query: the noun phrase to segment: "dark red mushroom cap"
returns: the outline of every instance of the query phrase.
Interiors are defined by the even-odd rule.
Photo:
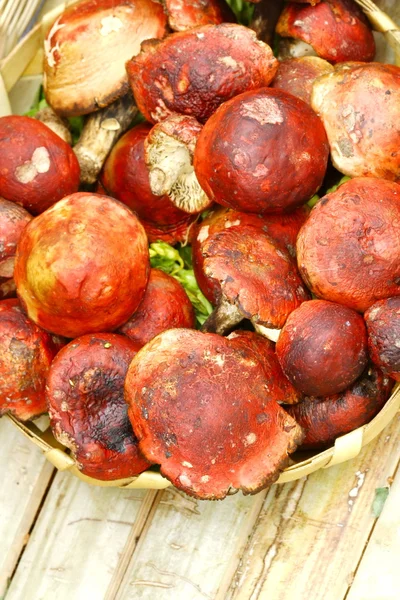
[[[194,165],[198,180],[209,198],[220,204],[245,212],[263,213],[290,210],[304,203],[314,195],[321,185],[326,171],[329,149],[325,131],[320,119],[305,102],[287,93],[276,89],[264,88],[242,94],[223,104],[207,122],[200,133],[195,150]]]
[[[368,343],[371,359],[383,372],[397,381],[400,381],[400,296],[379,301],[372,305],[364,314],[368,332]]]
[[[334,192],[326,196],[313,208],[308,219],[299,232],[297,243],[297,257],[300,273],[311,291],[318,297],[348,306],[362,313],[377,300],[393,296],[400,295],[400,185],[383,179],[367,178],[356,178],[343,184]]]
[[[71,450],[79,468],[84,474],[101,480],[116,480],[134,476],[145,470],[150,464],[138,451],[137,443],[127,414],[128,408],[124,399],[124,380],[129,365],[140,346],[124,336],[100,333],[96,335],[85,335],[69,343],[58,355],[52,365],[48,378],[46,393],[52,430],[57,440]]]
[[[241,489],[245,493],[255,493],[277,479],[280,470],[287,464],[288,452],[294,451],[301,438],[301,430],[273,398],[265,393],[265,376],[263,367],[252,352],[218,335],[206,334],[194,330],[176,329],[160,334],[139,351],[129,367],[125,384],[125,396],[129,406],[129,416],[139,441],[139,448],[149,460],[161,464],[161,472],[177,487],[190,495],[204,499],[222,499],[232,489]]]
[[[192,0],[188,3],[187,0],[164,0],[168,16],[168,23],[172,30],[177,31],[183,31],[210,24],[219,24],[225,22],[236,22],[234,14],[225,0]]]
[[[323,0],[315,6],[299,6],[295,3],[289,2],[282,12],[275,31],[282,37],[287,37],[301,40],[313,47],[318,56],[334,63],[349,61],[371,61],[375,54],[375,43],[371,28],[365,16],[353,0]]]
[[[276,351],[282,370],[297,390],[309,396],[326,396],[341,392],[354,382],[361,374],[365,368],[368,360],[366,327],[363,318],[355,311],[345,306],[322,300],[312,300],[304,303],[290,314],[281,332],[276,345]]]
[[[174,112],[193,116],[201,122],[205,122],[221,103],[249,89],[255,89],[268,85],[275,75],[278,64],[269,45],[257,40],[256,35],[251,29],[235,24],[224,23],[219,25],[209,25],[189,31],[174,33],[162,41],[154,40],[143,43],[141,53],[129,61],[126,66],[130,83],[138,107],[147,120],[155,123],[164,119]]]
[[[0,283],[13,277],[16,250],[18,241],[23,230],[33,217],[22,207],[10,201],[0,198]]]
[[[330,63],[321,58],[313,56],[305,56],[297,58],[291,58],[281,61],[276,76],[271,84],[271,88],[281,89],[299,98],[308,104],[311,104],[311,96],[314,83],[317,77],[333,72],[334,68]]]
[[[45,385],[51,362],[64,343],[61,339],[46,332],[32,322],[26,315],[17,299],[0,301],[0,416],[8,412],[22,421],[30,420],[46,412]]]
[[[345,391],[340,394],[323,398],[305,398],[300,404],[285,407],[287,411],[305,431],[305,437],[301,448],[320,448],[331,444],[340,436],[350,432],[368,423],[381,409],[389,398],[394,383],[377,368],[373,366],[367,369],[357,381]]]
[[[25,116],[8,116],[0,118],[0,195],[6,199],[20,204],[34,215],[39,214],[65,196],[78,191],[80,176],[80,168],[76,157],[69,145],[40,121]]]
[[[77,193],[65,198],[32,221],[24,230],[19,242],[14,275],[19,296],[31,319],[45,329],[72,338],[87,333],[117,329],[135,312],[144,294],[150,270],[147,239],[143,228],[136,216],[124,205],[109,197],[86,193]]]
[[[127,322],[118,331],[142,346],[164,330],[181,327],[186,328],[192,328],[195,324],[195,316],[193,307],[182,285],[171,276],[158,269],[151,269],[148,285],[144,296],[137,310]]]

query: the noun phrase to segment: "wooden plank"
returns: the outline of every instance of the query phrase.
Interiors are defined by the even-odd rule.
[[[39,507],[53,471],[53,467],[44,458],[39,449],[35,448],[12,424],[8,419],[4,418],[0,420],[0,504],[1,508],[0,529],[1,550],[0,555],[0,598],[3,597],[8,581],[16,566],[18,559],[25,544],[34,519]]]
[[[245,598],[249,600],[308,598],[315,600],[338,600],[344,598],[372,528],[375,520],[371,510],[376,488],[385,486],[389,477],[393,475],[399,459],[400,435],[399,414],[378,438],[365,447],[357,459],[314,473],[307,478],[281,486],[273,486],[268,495],[240,565],[233,578],[222,580],[216,600],[237,600]]]
[[[378,519],[350,589],[347,600],[398,600],[400,592],[400,572],[398,566],[398,562],[400,554],[400,515],[399,511],[400,499],[400,471],[398,471],[381,515]]]
[[[35,599],[48,600],[85,600],[92,599],[99,600],[103,597],[118,563],[119,557],[132,531],[135,538],[139,537],[157,492],[153,491],[95,487],[81,481],[71,474],[58,472],[56,476],[31,536],[30,541],[21,559],[7,594],[7,600]]]

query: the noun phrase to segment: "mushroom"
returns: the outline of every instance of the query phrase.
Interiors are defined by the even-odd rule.
[[[374,304],[365,312],[364,317],[367,326],[368,336],[368,343],[371,359],[384,373],[397,381],[400,381],[400,296],[380,300]]]
[[[255,31],[258,38],[272,46],[274,42],[274,37],[276,25],[284,4],[283,0],[266,1],[264,1],[256,4],[253,13],[249,27]]]
[[[141,53],[131,59],[126,66],[131,87],[138,107],[147,120],[155,123],[163,120],[174,112],[192,116],[201,122],[205,122],[221,103],[248,89],[255,89],[268,85],[275,75],[278,65],[269,46],[257,40],[255,33],[248,28],[234,24],[224,23],[219,25],[209,25],[189,31],[175,33],[162,40],[150,40],[142,44]]]
[[[400,131],[399,127],[400,115],[400,67],[376,63],[371,64],[351,64],[337,67],[333,74],[320,77],[314,84],[312,96],[312,106],[322,119],[328,136],[333,164],[342,173],[352,177],[365,176],[380,177],[396,181],[400,181]]]
[[[101,184],[108,194],[124,203],[137,213],[148,236],[150,242],[161,240],[173,244],[180,242],[187,242],[190,237],[191,228],[197,216],[186,213],[175,206],[167,195],[157,196],[153,194],[150,187],[149,174],[145,161],[144,143],[152,127],[149,123],[141,123],[130,130],[116,143],[106,161],[100,179]]]
[[[280,333],[276,346],[277,357],[286,376],[296,389],[308,396],[326,396],[336,394],[343,391],[355,381],[365,369],[368,360],[366,327],[362,316],[346,306],[322,300],[311,300],[302,304],[290,314]]]
[[[67,119],[62,117],[58,116],[52,108],[47,106],[35,113],[33,118],[43,123],[48,127],[70,146],[72,145],[72,136],[69,123]]]
[[[79,186],[79,177],[80,171],[78,161],[68,144],[41,122],[31,118],[22,116],[7,116],[0,118],[0,154],[1,158],[0,173],[0,195],[6,199],[20,204],[34,215],[39,214],[67,195],[76,192]]]
[[[45,383],[52,360],[63,345],[64,341],[44,331],[30,320],[23,311],[17,298],[0,301],[0,416],[10,413],[20,420],[25,421],[35,418],[47,411],[45,396]]]
[[[148,468],[150,464],[138,451],[137,440],[133,432],[127,413],[128,408],[124,399],[124,380],[129,365],[139,348],[137,344],[123,336],[107,333],[99,333],[82,336],[71,342],[60,352],[52,363],[47,382],[46,391],[51,427],[54,435],[59,442],[70,449],[79,469],[83,474],[101,480],[116,480],[134,476]]]
[[[6,298],[10,295],[15,294],[15,286],[13,277],[16,251],[18,241],[24,228],[32,220],[32,216],[23,208],[13,202],[0,198],[0,299]]]
[[[210,24],[219,24],[225,22],[235,22],[236,20],[233,12],[228,4],[223,0],[192,0],[188,2],[184,0],[164,0],[165,9],[168,15],[168,23],[171,29],[175,31],[183,31]]]
[[[346,305],[362,313],[378,300],[388,297],[400,295],[400,185],[383,179],[367,178],[355,178],[341,185],[336,191],[325,196],[313,208],[308,219],[301,229],[297,239],[297,259],[301,276],[309,288],[317,297]]]
[[[349,61],[369,61],[373,60],[376,48],[372,31],[367,19],[355,2],[348,0],[323,0],[315,6],[300,6],[296,3],[290,2],[286,5],[281,14],[275,31],[284,39],[280,47],[280,58],[296,57],[313,54],[333,63]]]
[[[203,128],[197,141],[194,158],[195,173],[200,184],[209,198],[220,204],[245,212],[267,213],[289,211],[309,200],[321,186],[327,167],[329,148],[324,128],[320,119],[305,102],[281,90],[264,88],[242,94],[223,104],[207,122]]]
[[[252,494],[273,483],[288,461],[288,453],[293,452],[302,438],[301,430],[276,401],[273,395],[266,394],[266,379],[264,368],[252,351],[220,336],[184,329],[172,329],[160,334],[141,349],[130,364],[125,382],[125,397],[129,406],[128,413],[139,442],[139,449],[149,461],[160,464],[161,473],[179,489],[192,496],[203,499],[222,499],[230,492],[240,489],[246,494]]]
[[[288,412],[304,430],[305,434],[301,449],[314,448],[322,448],[331,444],[339,437],[356,429],[366,424],[382,409],[389,397],[394,383],[374,366],[367,369],[355,383],[341,394],[320,398],[305,398],[300,404],[284,407]]]
[[[334,71],[333,66],[325,60],[314,56],[304,56],[299,58],[291,58],[281,61],[276,76],[271,84],[271,88],[281,89],[299,98],[310,105],[313,86],[316,78]]]
[[[183,287],[176,279],[160,270],[152,268],[150,272],[149,282],[144,296],[138,308],[132,316],[118,331],[128,337],[141,346],[145,345],[149,341],[164,330],[181,327],[186,328],[193,328],[195,324],[195,316],[193,307]]]
[[[18,246],[14,276],[19,296],[30,318],[44,329],[71,338],[98,331],[109,331],[120,327],[133,313],[139,305],[145,291],[149,274],[149,261],[147,239],[143,228],[136,216],[124,205],[109,197],[86,193],[77,193],[63,199],[31,222],[23,231]]]

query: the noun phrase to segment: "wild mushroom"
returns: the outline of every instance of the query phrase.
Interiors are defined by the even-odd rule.
[[[174,328],[193,328],[195,324],[194,309],[182,285],[174,278],[158,269],[151,269],[148,285],[144,296],[138,308],[132,316],[118,331],[128,337],[141,346],[145,344],[163,331]]]
[[[67,195],[78,191],[80,169],[77,159],[68,144],[41,122],[31,118],[22,116],[7,116],[0,118],[0,195],[6,199],[20,204],[34,215],[39,214]]]
[[[284,4],[284,0],[265,1],[265,0],[256,4],[249,27],[255,31],[258,38],[272,46],[274,42],[276,24],[278,20]]]
[[[168,17],[168,24],[173,31],[183,31],[210,24],[219,24],[225,22],[235,22],[236,20],[233,12],[225,0],[192,0],[188,2],[184,0],[163,0]]]
[[[14,293],[14,295],[16,290],[13,277],[14,271],[15,257],[17,244],[23,230],[33,217],[23,208],[13,202],[0,198],[0,299],[5,298]]]
[[[18,246],[14,276],[19,296],[30,318],[44,329],[71,338],[98,331],[108,331],[118,328],[131,316],[138,306],[144,294],[149,274],[149,262],[147,240],[144,230],[136,216],[124,205],[106,196],[84,193],[77,193],[63,199],[34,220],[24,229]]]
[[[70,125],[67,119],[59,116],[55,112],[51,107],[48,106],[43,108],[36,112],[33,118],[43,123],[48,127],[70,146],[72,145],[72,136],[71,132]]]
[[[258,41],[254,32],[240,25],[224,23],[220,25],[209,25],[189,31],[175,33],[162,40],[150,40],[143,43],[141,53],[130,60],[126,66],[130,82],[137,106],[147,120],[155,123],[163,120],[174,112],[194,117],[201,122],[205,122],[221,103],[248,89],[255,89],[268,85],[275,75],[278,65],[270,47],[262,42]]]
[[[200,184],[209,198],[220,204],[245,212],[265,213],[289,211],[309,200],[321,186],[326,171],[329,152],[328,142],[321,120],[305,102],[281,90],[264,88],[242,94],[223,104],[207,122],[203,128],[197,141],[194,158],[195,173]]]
[[[297,259],[300,272],[308,287],[317,297],[346,305],[358,311],[363,312],[378,300],[388,297],[400,295],[400,185],[383,179],[367,178],[355,178],[343,184],[334,192],[322,198],[312,210],[308,219],[299,232],[297,243]]]
[[[301,430],[276,401],[273,395],[266,394],[264,368],[252,351],[222,337],[185,329],[172,329],[160,334],[140,350],[129,366],[125,384],[125,397],[129,406],[128,413],[139,442],[139,449],[148,460],[161,465],[161,473],[177,487],[190,495],[203,499],[222,499],[231,491],[240,489],[246,494],[253,494],[275,481],[288,462],[288,453],[293,452],[302,438]]]
[[[280,59],[309,55],[315,55],[333,63],[349,61],[361,61],[365,62],[373,60],[375,53],[375,44],[373,34],[369,22],[355,2],[351,0],[323,0],[314,6],[300,6],[296,3],[290,2],[286,5],[281,14],[275,31],[283,38],[280,48]]]
[[[320,115],[326,130],[331,150],[332,162],[337,169],[344,174],[353,177],[364,176],[379,177],[396,181],[400,181],[400,131],[399,127],[400,115],[400,67],[376,63],[371,64],[354,64],[338,66],[334,73],[319,78],[314,84],[311,104],[315,111]]]
[[[144,144],[152,126],[146,122],[136,126],[126,133],[115,145],[105,163],[103,171],[100,177],[100,181],[107,194],[119,200],[136,212],[148,236],[150,242],[161,240],[173,244],[180,242],[187,242],[190,235],[190,230],[197,216],[186,213],[175,206],[167,195],[157,196],[153,194],[150,187],[149,172],[145,162]]]
[[[374,304],[365,312],[364,317],[367,326],[368,336],[368,343],[371,359],[384,373],[397,381],[400,381],[400,296],[380,300]]]
[[[50,365],[56,354],[64,344],[63,340],[44,331],[26,316],[17,298],[0,301],[0,416],[10,413],[23,422],[35,418],[47,411],[45,396],[45,385]]]
[[[313,86],[316,78],[334,71],[333,66],[325,60],[314,56],[305,56],[298,58],[291,58],[281,61],[276,76],[271,84],[271,88],[281,89],[299,98],[310,105]]]
[[[115,480],[135,476],[151,465],[138,451],[137,442],[127,415],[128,408],[124,400],[124,380],[129,365],[140,346],[124,336],[100,333],[96,335],[85,335],[71,342],[60,352],[52,363],[47,382],[46,393],[52,430],[57,440],[71,450],[78,467],[82,473],[100,480]]]
[[[355,381],[365,369],[368,360],[366,327],[362,316],[348,307],[323,300],[312,300],[302,304],[290,314],[280,333],[276,346],[277,357],[286,376],[296,389],[309,396],[326,396],[336,394],[343,391]]]
[[[353,385],[340,394],[323,398],[305,398],[300,404],[284,407],[288,412],[304,430],[305,434],[301,449],[312,448],[322,448],[333,443],[340,436],[350,432],[368,423],[381,409],[389,398],[394,383],[374,366],[367,369]]]

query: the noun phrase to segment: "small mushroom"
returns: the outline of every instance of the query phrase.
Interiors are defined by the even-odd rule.
[[[141,53],[131,59],[126,66],[131,87],[138,107],[147,120],[155,123],[163,120],[174,112],[194,117],[201,122],[205,122],[221,103],[249,89],[255,89],[268,85],[275,75],[278,65],[270,47],[257,39],[255,33],[248,28],[234,24],[224,23],[219,25],[209,25],[189,31],[175,33],[162,40],[150,40],[143,43]]]
[[[336,191],[325,196],[313,208],[308,219],[301,229],[297,239],[297,259],[301,276],[309,288],[317,297],[346,305],[362,313],[378,300],[388,297],[400,295],[400,185],[383,179],[367,178],[355,178],[341,185]]]
[[[118,328],[131,316],[138,306],[145,292],[150,269],[146,234],[137,217],[124,205],[109,197],[86,193],[77,193],[65,198],[32,221],[23,231],[18,245],[14,276],[19,296],[30,318],[44,329],[71,338],[98,331],[108,331]]]
[[[368,360],[366,327],[363,318],[355,311],[345,306],[322,300],[312,300],[302,304],[290,314],[282,329],[276,345],[277,356],[283,371],[294,387],[305,395],[312,396],[326,396],[336,394],[343,391],[355,381],[365,369]]]
[[[125,335],[141,346],[145,344],[163,331],[174,328],[193,328],[195,324],[195,316],[193,307],[182,285],[171,276],[158,269],[151,269],[148,285],[144,296],[138,308],[129,320],[119,329],[120,333]]]
[[[177,487],[192,496],[203,499],[222,499],[233,489],[241,489],[246,494],[253,494],[274,482],[288,462],[288,453],[293,452],[302,438],[301,430],[265,389],[266,380],[264,368],[252,351],[225,338],[186,329],[172,329],[160,334],[141,349],[130,364],[125,382],[125,397],[129,406],[128,413],[139,442],[139,450],[152,462],[160,464],[161,473]]]
[[[16,290],[13,277],[14,273],[15,257],[17,245],[22,232],[28,223],[32,220],[32,216],[23,208],[13,202],[0,198],[0,299],[4,299],[14,294]]]
[[[372,305],[364,314],[368,332],[368,343],[371,359],[384,373],[397,381],[400,381],[400,296],[379,301]]]
[[[10,413],[20,420],[25,421],[35,418],[47,411],[45,396],[45,383],[52,360],[63,345],[64,341],[44,331],[26,316],[17,298],[0,301],[0,416]]]
[[[68,144],[41,122],[31,118],[22,116],[7,116],[0,118],[0,154],[1,158],[0,173],[0,195],[6,199],[20,204],[34,215],[39,214],[67,195],[78,191],[80,170],[78,162],[72,150]]]
[[[124,399],[124,380],[129,365],[140,346],[122,335],[100,333],[96,335],[85,335],[71,342],[60,352],[52,363],[47,382],[46,393],[52,430],[57,440],[71,450],[78,467],[83,474],[101,480],[115,480],[136,476],[151,465],[138,451],[137,442],[127,415],[128,408]]]
[[[299,98],[311,106],[311,95],[316,78],[334,71],[333,66],[325,60],[314,56],[304,56],[299,58],[291,58],[281,61],[276,75],[271,85],[271,88],[281,89]]]
[[[382,409],[389,397],[394,383],[375,367],[369,367],[353,385],[340,394],[321,398],[305,398],[300,404],[284,407],[287,411],[305,431],[305,437],[300,449],[315,448],[322,448],[334,443],[337,438],[366,424]]]
[[[289,211],[306,202],[314,195],[321,185],[325,175],[329,153],[329,149],[325,131],[320,119],[305,102],[281,90],[264,88],[242,94],[224,103],[207,122],[203,128],[197,141],[194,158],[195,173],[200,184],[209,198],[218,203],[245,212],[265,213]]]
[[[168,17],[168,24],[173,31],[183,31],[210,24],[219,24],[225,22],[235,22],[236,20],[233,12],[225,0],[192,0],[188,3],[187,0],[163,0]]]

